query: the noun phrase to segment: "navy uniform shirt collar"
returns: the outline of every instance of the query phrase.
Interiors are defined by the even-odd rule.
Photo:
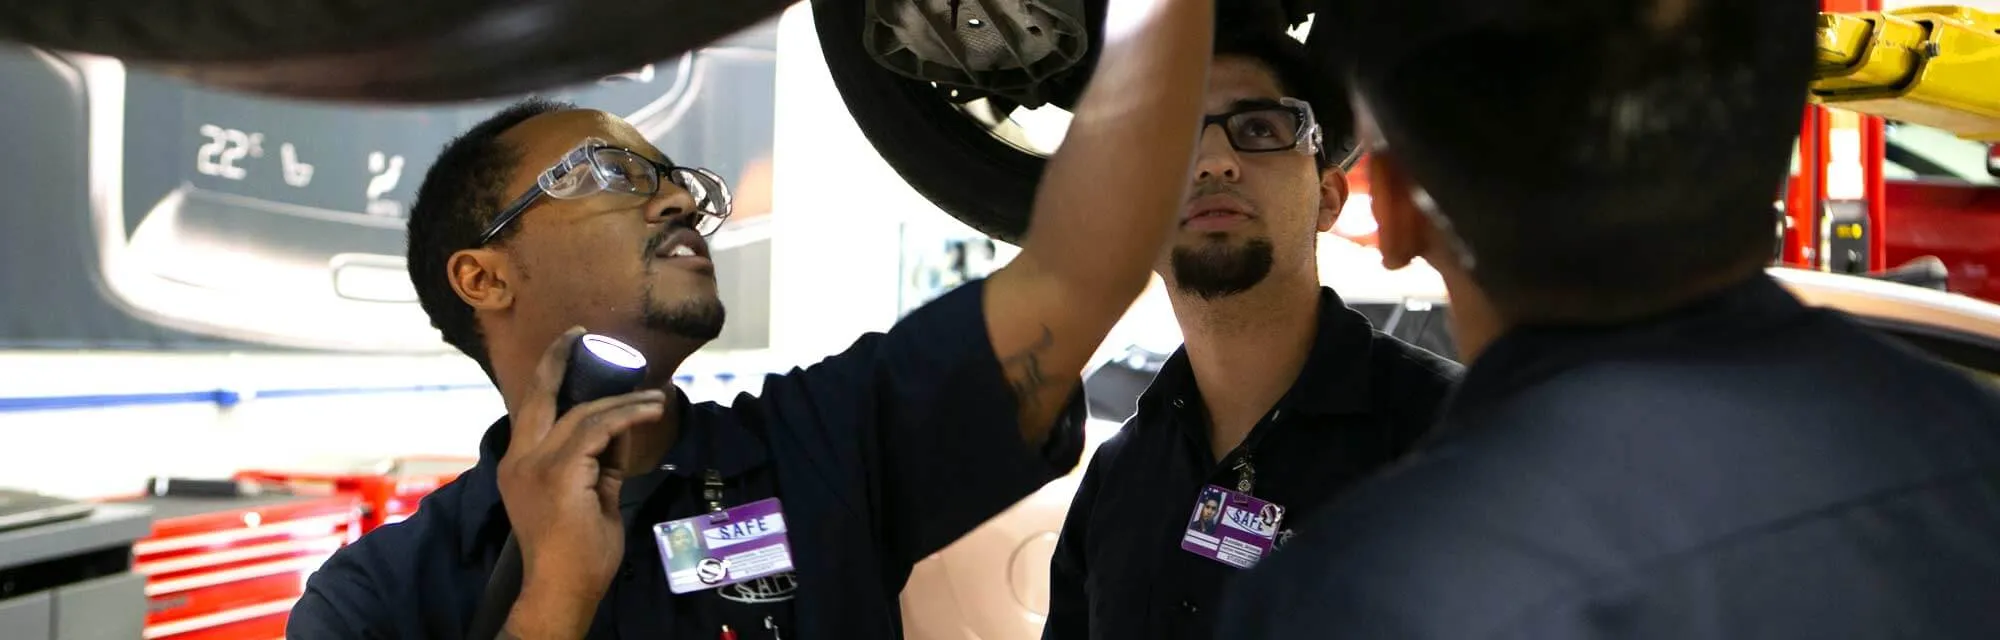
[[[681,420],[680,436],[654,469],[634,469],[634,475],[662,469],[670,478],[695,478],[706,468],[712,467],[725,478],[732,478],[763,466],[768,459],[765,444],[743,426],[727,419],[727,409],[713,403],[691,404],[684,394],[676,393]],[[510,419],[504,415],[486,431],[479,446],[479,459],[476,466],[464,474],[464,488],[460,494],[460,551],[467,560],[478,559],[488,547],[497,549],[506,532],[506,518],[497,485],[497,465],[504,454],[511,435]],[[714,461],[705,463],[706,451],[713,451]],[[713,438],[707,445],[703,445],[703,438]]]
[[[1480,405],[1505,398],[1576,367],[1629,354],[1661,353],[1683,349],[1689,345],[1741,339],[1798,321],[1811,310],[1767,274],[1760,274],[1692,303],[1642,321],[1602,327],[1523,326],[1509,330],[1489,346],[1472,365],[1446,405],[1444,424],[1437,434],[1444,437],[1467,426],[1453,417],[1466,414]]]
[[[1374,330],[1365,317],[1347,307],[1331,288],[1321,287],[1317,333],[1308,359],[1295,382],[1274,408],[1283,411],[1301,411],[1314,415],[1337,415],[1366,413],[1370,408],[1371,350]],[[1184,345],[1162,364],[1153,382],[1141,396],[1139,407],[1140,411],[1159,410],[1162,404],[1175,399],[1200,395]]]

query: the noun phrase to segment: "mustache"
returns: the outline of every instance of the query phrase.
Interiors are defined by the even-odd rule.
[[[1228,185],[1215,182],[1204,182],[1196,184],[1187,197],[1189,201],[1207,196],[1224,195],[1248,202],[1248,198],[1239,190]]]

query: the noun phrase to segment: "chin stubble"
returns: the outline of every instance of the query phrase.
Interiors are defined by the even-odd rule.
[[[641,305],[644,314],[643,323],[649,329],[701,342],[713,341],[721,334],[725,323],[726,311],[719,298],[709,297],[692,298],[672,303],[663,303],[654,296],[653,289],[649,284],[642,296]]]

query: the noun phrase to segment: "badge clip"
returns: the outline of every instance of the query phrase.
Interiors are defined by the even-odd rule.
[[[1244,494],[1250,494],[1254,488],[1256,471],[1250,460],[1246,458],[1239,461],[1234,468],[1239,475],[1236,487],[1237,491]]]
[[[711,511],[720,514],[724,512],[722,504],[722,494],[723,484],[722,479],[718,471],[710,469],[705,471],[703,497],[709,504]]]

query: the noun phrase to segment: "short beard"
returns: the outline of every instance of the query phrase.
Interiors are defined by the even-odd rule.
[[[1272,243],[1267,238],[1252,238],[1239,248],[1218,242],[1194,248],[1176,247],[1171,251],[1170,264],[1177,288],[1182,292],[1206,300],[1213,300],[1247,291],[1263,281],[1270,273],[1274,264],[1274,251]]]
[[[699,342],[708,342],[718,338],[724,327],[726,314],[724,306],[718,298],[696,298],[669,305],[658,303],[649,287],[642,297],[643,323],[648,329]]]

